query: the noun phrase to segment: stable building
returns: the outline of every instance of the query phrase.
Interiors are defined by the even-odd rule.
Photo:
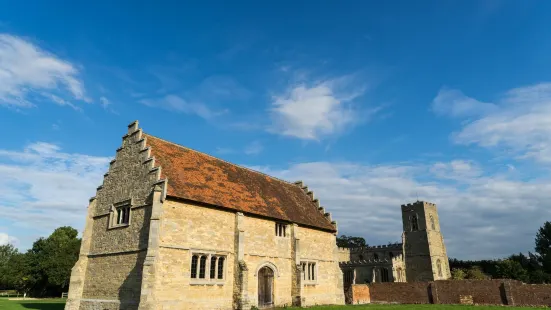
[[[110,309],[248,309],[252,307],[301,306],[328,304],[344,304],[343,277],[339,264],[336,242],[337,225],[308,188],[302,182],[290,183],[144,133],[136,121],[130,125],[95,197],[90,199],[79,259],[72,271],[66,310]]]

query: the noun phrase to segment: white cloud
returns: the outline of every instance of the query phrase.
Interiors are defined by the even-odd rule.
[[[144,99],[140,100],[141,103],[148,106],[160,108],[171,111],[188,114],[194,114],[208,120],[220,115],[224,114],[228,111],[225,110],[217,111],[211,109],[203,103],[197,102],[190,102],[186,100],[181,97],[174,95],[168,95],[163,98],[157,99]]]
[[[107,98],[102,96],[101,98],[100,96],[100,102],[102,106],[104,109],[108,108],[111,103],[110,102]]]
[[[321,203],[338,223],[340,234],[363,236],[369,244],[376,245],[400,240],[402,229],[400,205],[418,199],[437,203],[444,237],[450,256],[465,259],[474,259],[502,257],[521,251],[533,251],[535,235],[538,229],[551,214],[547,204],[551,197],[551,179],[522,182],[512,180],[503,175],[485,175],[475,163],[457,160],[447,163],[401,166],[384,165],[376,166],[346,163],[311,162],[293,165],[285,169],[255,168],[290,181],[303,180],[321,201]]]
[[[543,83],[536,85],[512,89],[508,92],[494,105],[496,108],[486,110],[475,119],[466,122],[461,130],[453,135],[454,142],[462,144],[475,144],[487,148],[504,149],[514,153],[520,158],[529,158],[541,163],[551,164],[551,83]],[[453,105],[452,99],[448,104]]]
[[[461,91],[444,87],[439,90],[437,96],[433,99],[432,106],[433,112],[439,115],[445,115],[455,117],[465,117],[478,116],[486,114],[496,110],[497,108],[495,104],[478,101],[465,95]]]
[[[18,239],[12,236],[10,236],[6,233],[0,233],[0,245],[5,245],[10,244],[14,245],[14,246],[18,244]]]
[[[270,110],[272,125],[269,129],[271,132],[279,134],[307,140],[317,140],[324,136],[335,134],[352,125],[358,120],[357,113],[350,104],[351,101],[363,94],[364,89],[352,91],[343,91],[339,90],[348,82],[352,82],[345,78],[341,78],[333,80],[322,82],[310,87],[304,84],[292,87],[286,93],[278,95],[273,98],[272,106]]]
[[[244,153],[248,155],[256,155],[261,153],[263,149],[263,147],[261,143],[257,141],[254,141],[245,147]]]
[[[79,71],[73,64],[54,55],[44,50],[30,42],[19,37],[6,34],[0,34],[0,104],[19,108],[35,106],[29,98],[35,95],[43,96],[57,104],[76,107],[60,96],[71,97],[76,100],[89,101],[86,97],[83,84],[79,77]]]
[[[49,235],[57,226],[68,225],[82,230],[85,217],[88,200],[95,192],[95,188],[101,184],[103,175],[107,170],[110,158],[67,153],[62,151],[58,145],[42,142],[29,144],[24,150],[10,150],[0,149],[0,174],[4,175],[0,181],[0,214],[9,215],[3,218],[12,227],[12,231],[16,228],[22,232],[16,236],[21,240],[21,247],[29,247],[36,237]]]

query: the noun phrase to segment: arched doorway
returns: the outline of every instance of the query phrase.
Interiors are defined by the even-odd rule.
[[[273,291],[274,275],[274,271],[270,268],[264,265],[258,272],[258,303],[259,307],[269,307],[273,306],[274,293]]]

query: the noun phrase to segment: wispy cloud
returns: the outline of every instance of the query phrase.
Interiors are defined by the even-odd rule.
[[[11,216],[3,218],[13,227],[18,227],[17,231],[26,231],[19,237],[22,247],[29,247],[35,237],[47,235],[54,229],[61,225],[69,225],[82,230],[84,221],[88,199],[94,195],[95,189],[101,182],[103,175],[106,171],[110,158],[63,152],[59,145],[43,142],[28,144],[23,150],[14,150],[0,149],[0,173],[4,176],[0,181],[0,214],[7,214]]]
[[[83,83],[79,77],[79,71],[74,64],[42,49],[28,40],[7,34],[0,34],[0,104],[17,108],[26,108],[36,106],[30,98],[35,95],[42,96],[60,105],[66,105],[75,108],[73,104],[69,103],[69,99],[84,101],[90,101],[86,96]]]
[[[274,96],[271,106],[270,113],[272,124],[269,128],[270,132],[306,140],[318,140],[322,137],[337,134],[358,121],[358,112],[350,103],[365,92],[364,87],[352,88],[348,84],[353,82],[348,77],[344,77],[316,83],[310,86],[303,83],[290,87],[285,93]]]
[[[111,103],[106,97],[102,96],[101,98],[100,96],[100,102],[103,108],[106,109],[111,105]]]
[[[455,117],[467,117],[484,115],[498,109],[495,104],[482,102],[466,96],[461,91],[444,87],[437,94],[432,103],[432,108],[435,113],[441,115],[445,115]]]
[[[263,147],[261,143],[258,141],[254,141],[245,147],[244,153],[248,155],[255,155],[259,154],[263,151]]]
[[[477,163],[463,160],[415,165],[368,165],[346,162],[335,163],[327,162],[309,162],[292,165],[286,168],[274,169],[267,167],[255,168],[289,181],[303,180],[337,221],[340,234],[363,236],[370,245],[382,244],[400,240],[402,229],[400,205],[419,199],[437,203],[443,233],[450,257],[473,259],[504,257],[519,251],[533,251],[536,231],[551,214],[547,204],[551,197],[551,179],[516,181],[506,174],[491,174],[481,169]]]
[[[461,130],[453,134],[453,140],[457,143],[468,145],[472,144],[494,149],[503,149],[515,153],[518,158],[532,159],[538,162],[547,164],[551,163],[551,83],[543,83],[535,85],[517,88],[508,91],[494,104],[484,104],[492,109],[477,109],[477,117],[471,119],[464,123]],[[442,105],[454,105],[453,96],[451,100],[440,100]],[[478,101],[470,97],[463,100],[472,103]]]
[[[151,107],[155,107],[160,108],[171,111],[188,114],[197,115],[203,118],[208,120],[220,115],[227,113],[227,110],[212,110],[206,105],[202,103],[198,102],[190,102],[178,96],[174,95],[168,95],[164,97],[157,99],[144,99],[140,100],[141,103]]]

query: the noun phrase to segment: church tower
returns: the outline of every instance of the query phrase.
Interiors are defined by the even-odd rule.
[[[428,202],[418,201],[414,203],[400,206],[402,210],[403,232],[403,241],[406,276],[408,282],[423,281],[445,280],[451,277],[448,258],[442,234],[440,230],[439,219],[436,205]]]

